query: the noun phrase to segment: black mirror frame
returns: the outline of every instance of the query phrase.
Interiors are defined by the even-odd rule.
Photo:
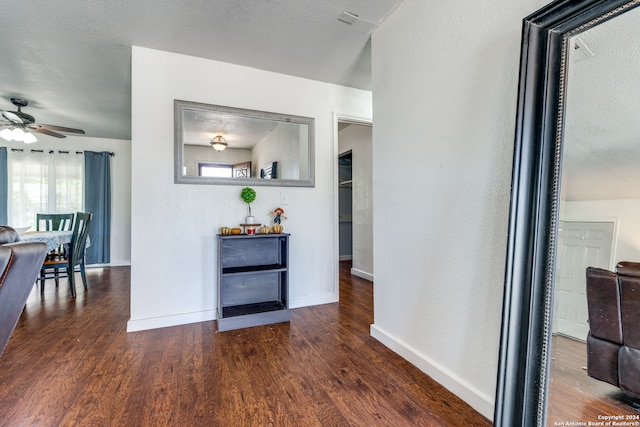
[[[548,364],[550,360],[550,350],[553,278],[560,184],[567,48],[570,37],[634,8],[640,4],[640,0],[559,0],[548,5],[524,19],[523,24],[513,169],[507,248],[502,324],[494,418],[494,426],[544,426],[546,419],[546,402],[548,387]]]

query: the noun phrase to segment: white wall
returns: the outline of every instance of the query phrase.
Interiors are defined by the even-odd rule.
[[[259,177],[261,169],[269,165],[273,162],[277,162],[277,179],[309,179],[309,176],[300,176],[300,165],[308,162],[308,156],[300,157],[301,150],[300,146],[308,145],[308,127],[293,123],[279,123],[270,133],[257,144],[253,150],[252,155],[253,166],[257,177]],[[307,132],[302,140],[301,137],[301,127]]]
[[[627,261],[640,262],[640,199],[624,199],[620,200],[578,201],[562,201],[563,207],[561,219],[566,220],[596,221],[599,220],[617,220],[618,229],[615,244],[613,248],[614,261],[614,265],[621,261]]]
[[[219,227],[236,225],[243,221],[247,209],[238,197],[242,186],[174,184],[173,169],[174,146],[173,133],[173,100],[177,99],[311,117],[315,118],[316,143],[315,188],[255,187],[258,196],[251,209],[260,222],[270,223],[268,212],[281,205],[282,194],[288,198],[288,205],[282,206],[288,219],[283,224],[286,232],[291,233],[290,268],[290,305],[294,307],[337,301],[337,265],[334,255],[337,251],[334,229],[335,153],[337,145],[333,140],[333,115],[335,111],[371,118],[371,92],[364,91],[203,59],[137,47],[132,48],[132,257],[131,280],[131,318],[128,324],[129,331],[214,319],[216,302],[216,234]]]
[[[353,237],[352,246],[352,274],[373,281],[373,196],[372,173],[372,127],[368,126],[352,124],[339,132],[339,153],[343,153],[352,149],[352,233]]]
[[[26,145],[22,144],[18,147],[13,143],[0,144],[0,146],[6,146],[8,150],[15,148],[42,150],[109,151],[115,153],[111,160],[112,199],[111,240],[111,261],[109,265],[129,265],[131,260],[131,188],[130,184],[131,174],[131,141],[123,140],[69,136],[63,139],[40,135],[37,135],[38,141],[32,144]]]
[[[420,0],[405,0],[374,34],[372,42],[374,110],[373,145],[374,232],[375,288],[374,292],[375,322],[372,326],[373,335],[465,400],[487,417],[492,417],[497,372],[514,133],[522,19],[546,4],[548,0],[529,0],[506,2],[501,0],[428,2]]]

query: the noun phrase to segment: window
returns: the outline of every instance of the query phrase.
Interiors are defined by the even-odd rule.
[[[233,166],[229,165],[210,163],[198,163],[198,175],[206,177],[226,177],[230,178],[233,177]]]
[[[19,227],[34,226],[36,213],[65,213],[83,211],[83,185],[84,163],[82,154],[55,151],[44,152],[36,150],[11,150],[7,155],[8,169],[8,224]]]

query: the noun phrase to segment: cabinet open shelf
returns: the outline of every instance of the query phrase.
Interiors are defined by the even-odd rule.
[[[246,304],[235,306],[223,307],[223,317],[227,318],[239,316],[283,310],[287,309],[281,301],[268,301],[266,302],[256,303],[250,304]]]
[[[228,236],[218,235],[218,331],[222,331],[287,321],[291,320],[288,305],[288,246],[289,234],[277,234],[242,236]]]

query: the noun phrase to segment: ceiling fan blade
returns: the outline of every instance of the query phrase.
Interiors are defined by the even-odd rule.
[[[66,136],[41,127],[29,126],[29,128],[36,132],[48,135],[59,138],[66,138]]]
[[[85,134],[84,130],[72,128],[54,125],[40,124],[35,124],[32,126],[36,126],[36,127],[54,131],[57,131],[71,133]]]
[[[15,113],[10,111],[2,110],[2,116],[9,121],[13,123],[19,124],[23,124],[23,120]]]

